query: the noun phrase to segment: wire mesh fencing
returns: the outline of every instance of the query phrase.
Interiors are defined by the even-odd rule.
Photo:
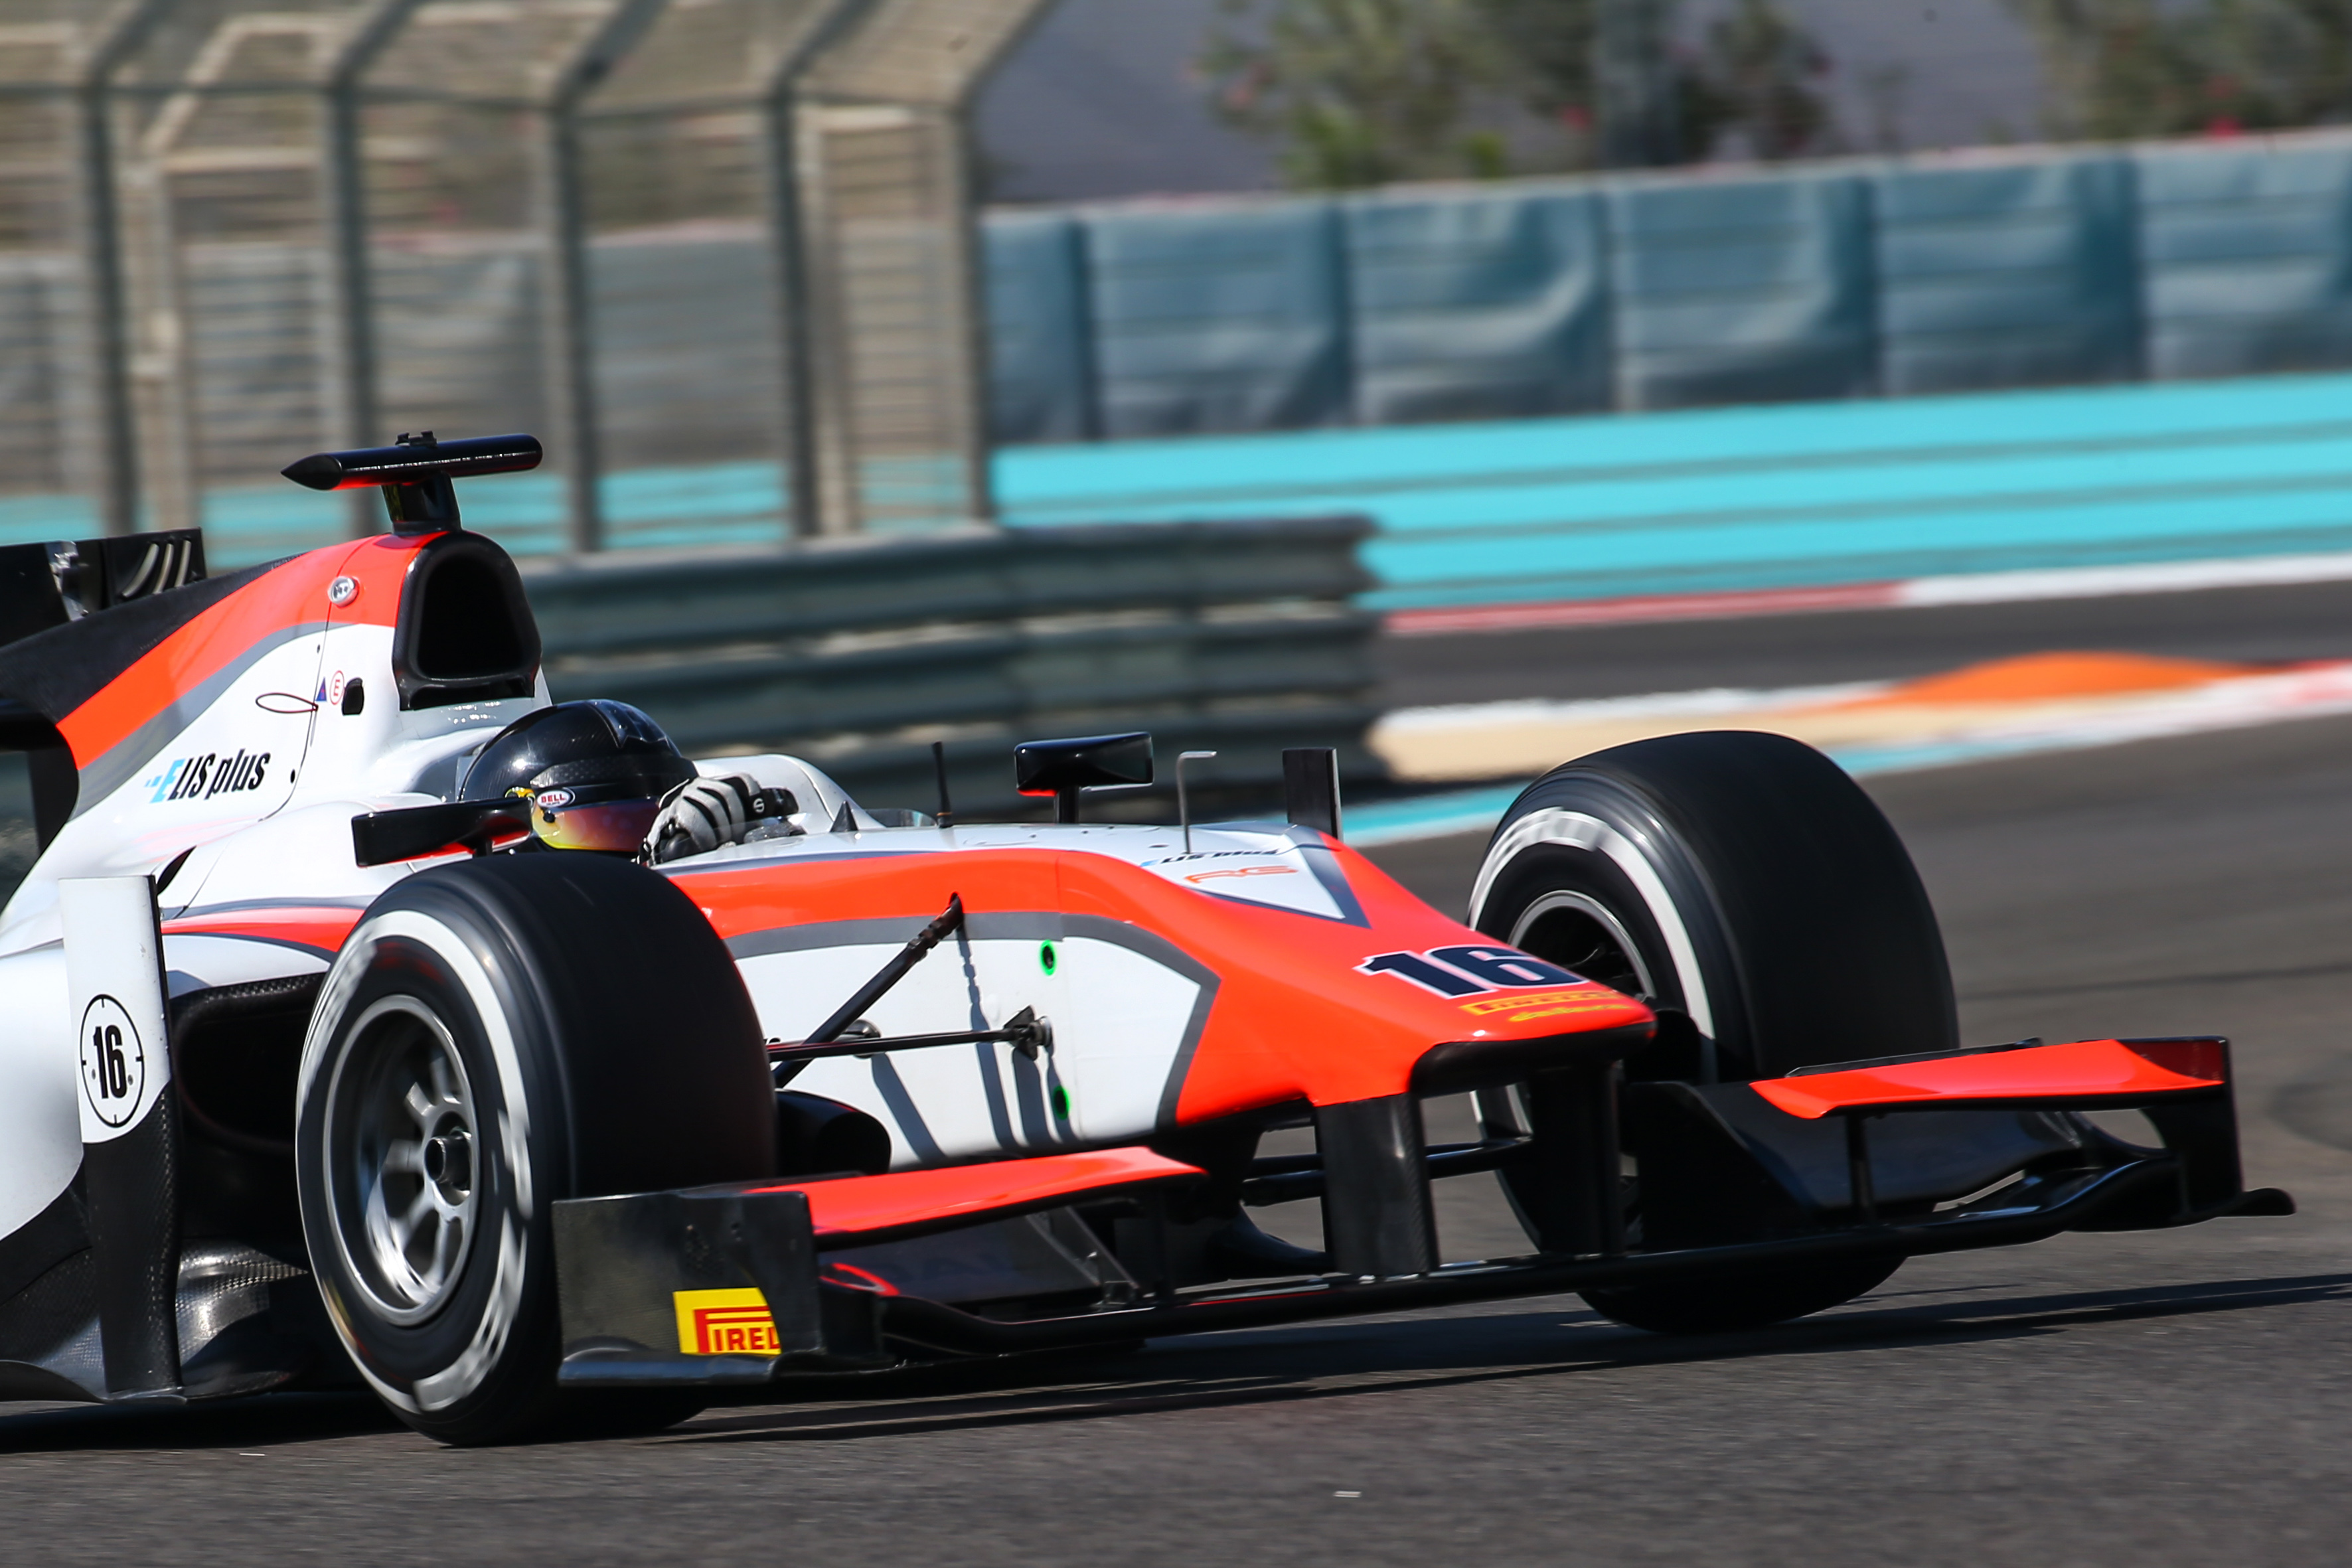
[[[873,526],[961,524],[985,518],[968,202],[960,165],[961,102],[1036,0],[14,0],[0,19],[0,536],[37,538],[202,523],[222,563],[268,558],[375,525],[366,507],[277,484],[274,470],[312,449],[384,442],[400,431],[541,433],[551,456],[544,471],[475,487],[467,519],[522,552],[751,542]],[[831,73],[869,89],[858,107],[944,123],[926,154],[848,181],[846,201],[807,200],[797,141],[814,110],[803,89],[837,52],[854,62]],[[859,364],[883,363],[913,422],[866,404],[822,416],[809,314],[836,308],[854,319],[824,337]],[[812,429],[836,429],[835,466],[882,479],[822,494]],[[898,106],[853,63],[894,59],[926,97]],[[815,258],[843,257],[857,270],[855,288],[815,300],[806,284]],[[909,273],[903,245],[861,238],[877,210],[928,258]],[[910,507],[879,499],[910,473],[920,494]],[[872,299],[914,300],[911,328]],[[819,186],[840,188],[819,139]],[[873,375],[834,385],[854,403]]]

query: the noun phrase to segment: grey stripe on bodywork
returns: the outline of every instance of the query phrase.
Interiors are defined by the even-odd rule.
[[[72,816],[78,817],[108,798],[160,753],[170,740],[186,729],[250,668],[287,643],[327,631],[327,621],[303,623],[269,633],[137,727],[129,736],[80,769],[80,790]]]
[[[861,945],[904,944],[926,928],[931,917],[908,916],[812,923],[747,933],[728,939],[729,950],[738,960],[765,954]],[[1013,912],[967,915],[962,931],[970,940],[1059,940],[1064,934],[1065,916],[1048,912]]]
[[[965,933],[970,940],[1048,941],[1082,937],[1125,948],[1194,982],[1198,991],[1161,1091],[1154,1121],[1164,1130],[1174,1127],[1177,1103],[1221,984],[1217,973],[1167,939],[1134,924],[1101,916],[1036,911],[1013,911],[967,916]],[[929,923],[928,918],[910,916],[815,923],[740,934],[727,941],[731,953],[738,961],[761,955],[841,947],[907,942]]]

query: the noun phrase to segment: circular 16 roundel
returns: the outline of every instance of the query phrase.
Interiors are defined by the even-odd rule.
[[[122,1127],[132,1118],[142,1099],[147,1066],[142,1043],[128,1011],[110,995],[100,994],[90,1002],[81,1021],[79,1056],[82,1085],[87,1100],[100,1121],[110,1128]]]

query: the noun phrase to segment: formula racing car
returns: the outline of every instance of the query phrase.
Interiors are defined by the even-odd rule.
[[[362,1382],[413,1427],[451,1443],[658,1426],[782,1380],[1514,1296],[1574,1292],[1612,1320],[1666,1333],[1759,1327],[1853,1300],[1915,1255],[2293,1209],[2285,1194],[2242,1188],[2226,1041],[2211,1037],[1962,1047],[1936,918],[1900,841],[1861,789],[1818,752],[1763,733],[1689,733],[1565,763],[1522,793],[1493,835],[1464,921],[1433,910],[1344,844],[1332,753],[1287,752],[1285,819],[1160,826],[1084,820],[1087,791],[1151,781],[1146,734],[1036,741],[1010,760],[1054,820],[992,822],[857,804],[814,764],[780,754],[685,760],[647,717],[615,702],[552,702],[521,575],[496,543],[460,526],[453,480],[537,462],[530,438],[433,439],[299,462],[288,475],[314,488],[383,487],[391,531],[213,577],[192,531],[0,551],[0,742],[24,755],[40,855],[0,918],[0,1399],[177,1402]],[[1493,1172],[1527,1232],[1521,1256],[1451,1258],[1433,1218],[1433,1182]],[[1280,1241],[1250,1216],[1282,1203],[1319,1204],[1320,1247]],[[1423,1100],[1475,1096],[1478,1138],[1431,1145]],[[2094,1123],[2103,1108],[2143,1112],[2144,1143]],[[1262,1153],[1278,1129],[1312,1129],[1312,1152]]]

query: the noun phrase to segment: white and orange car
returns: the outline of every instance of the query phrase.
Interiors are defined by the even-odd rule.
[[[536,442],[506,437],[321,456],[289,471],[303,483],[386,487],[393,531],[215,578],[184,534],[0,552],[0,735],[28,756],[42,852],[0,925],[0,1398],[184,1401],[361,1379],[413,1426],[450,1442],[491,1441],[571,1424],[653,1426],[791,1375],[1570,1290],[1609,1316],[1667,1332],[1756,1326],[1848,1300],[1916,1254],[2293,1208],[2283,1194],[2242,1189],[2225,1043],[2206,1039],[1960,1047],[1935,917],[1895,835],[1843,773],[1801,745],[1759,734],[1680,735],[1569,763],[1529,788],[1496,829],[1466,922],[1433,910],[1343,845],[1329,753],[1292,752],[1286,820],[1161,826],[1079,821],[1084,789],[1150,779],[1149,738],[1115,735],[1022,747],[1020,787],[1056,798],[1055,822],[977,823],[859,806],[810,763],[777,755],[683,764],[685,774],[745,781],[748,832],[667,859],[567,837],[562,778],[483,795],[466,782],[487,741],[551,705],[522,581],[498,545],[458,526],[452,479],[535,463]],[[1525,1256],[1449,1261],[1433,1219],[1432,1180],[1496,1172],[1527,1229]],[[1248,1214],[1280,1202],[1320,1203],[1321,1250],[1275,1240]],[[1482,1136],[1430,1147],[1422,1101],[1475,1094]],[[2161,1146],[2120,1142],[2077,1113],[2099,1106],[2143,1110]],[[1262,1133],[1311,1125],[1316,1153],[1261,1157]]]

